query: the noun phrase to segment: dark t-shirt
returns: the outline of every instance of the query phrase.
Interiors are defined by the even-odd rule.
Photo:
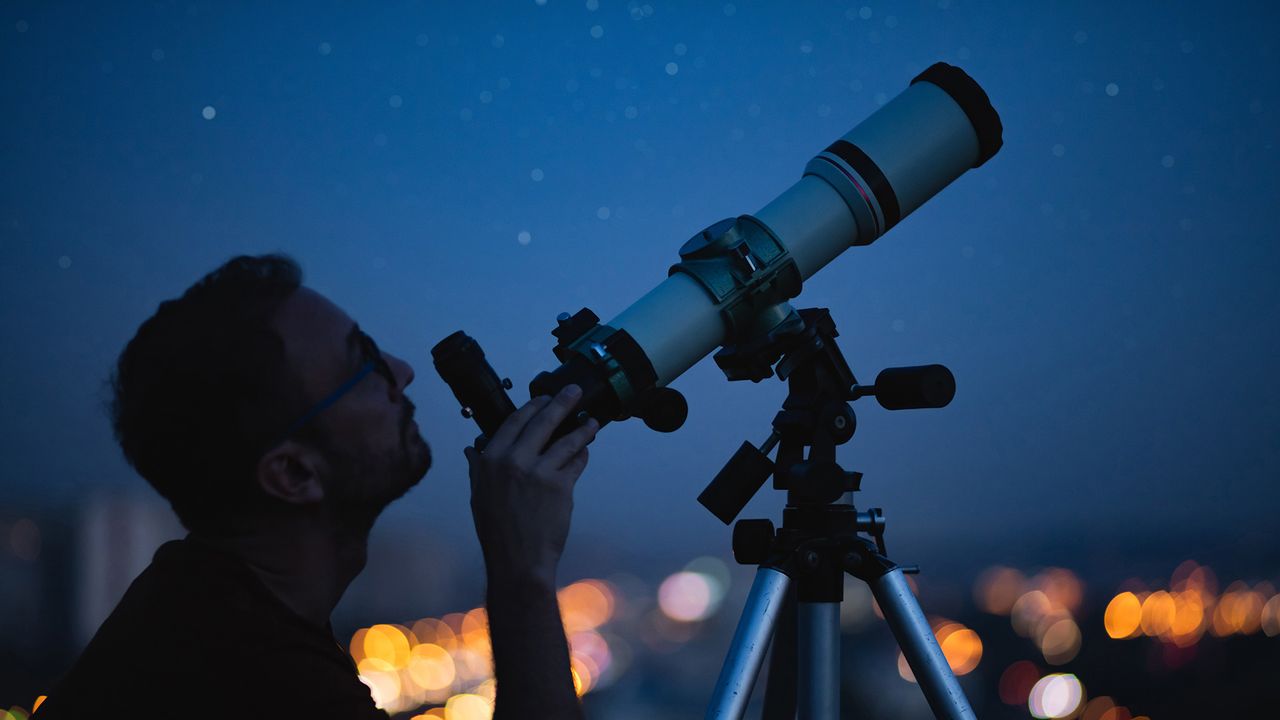
[[[240,560],[188,538],[162,545],[148,568],[135,581],[76,662],[35,715],[33,720],[58,720],[64,718],[281,718],[387,720],[387,715],[375,707],[368,689],[359,679],[353,661],[336,642],[330,627],[319,627],[296,614],[281,601]]]

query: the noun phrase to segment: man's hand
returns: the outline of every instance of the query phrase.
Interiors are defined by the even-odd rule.
[[[600,425],[593,419],[546,447],[554,431],[574,409],[582,394],[577,385],[568,385],[554,398],[538,396],[511,415],[494,435],[482,453],[470,447],[464,450],[470,466],[472,513],[491,583],[533,584],[554,591],[556,569],[567,538],[573,504],[572,490],[588,461],[587,445],[593,440]]]
[[[532,716],[549,720],[579,720],[582,716],[570,670],[569,654],[556,597],[556,570],[570,526],[573,486],[587,465],[587,447],[600,427],[593,419],[546,447],[554,431],[574,409],[582,395],[578,387],[570,384],[553,399],[541,395],[508,417],[481,454],[471,447],[465,451],[470,467],[473,518],[485,558],[488,579],[487,608],[497,684],[495,720]]]

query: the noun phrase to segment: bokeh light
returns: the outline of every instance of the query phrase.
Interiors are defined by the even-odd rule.
[[[375,705],[381,709],[388,710],[396,707],[401,691],[401,686],[399,675],[382,661],[375,658],[366,658],[359,667],[359,678],[369,689]]]
[[[414,718],[487,718],[492,716],[496,687],[492,674],[492,652],[486,608],[478,607],[464,612],[447,614],[440,618],[420,618],[410,625],[378,624],[355,631],[348,646],[361,680],[369,687],[376,706],[393,715],[412,711]],[[613,618],[617,595],[608,583],[588,578],[561,589],[558,594],[570,650],[574,686],[580,695],[611,682],[626,664],[627,652],[623,643],[623,662],[619,664],[613,646],[598,629]],[[428,704],[442,707],[424,708]]]
[[[1016,633],[1024,637],[1032,637],[1038,623],[1047,616],[1054,612],[1054,605],[1043,591],[1033,590],[1019,597],[1011,609],[1011,623]]]
[[[658,594],[659,607],[667,617],[680,622],[693,622],[705,619],[716,609],[712,599],[716,592],[712,587],[713,579],[701,573],[682,571],[673,574],[666,578],[659,587]]]
[[[1033,663],[1026,660],[1021,660],[1013,663],[1002,673],[998,686],[998,691],[1001,701],[1009,705],[1022,705],[1027,703],[1032,689],[1040,677],[1040,669]]]
[[[937,632],[938,641],[952,671],[958,676],[967,674],[976,668],[982,658],[983,648],[981,640],[975,631],[957,623],[952,623],[940,628]]]
[[[1067,718],[1077,711],[1083,699],[1084,691],[1080,681],[1073,674],[1051,674],[1041,678],[1033,687],[1028,698],[1028,707],[1032,715],[1043,720]]]
[[[983,650],[982,642],[976,632],[959,623],[947,620],[939,620],[933,623],[935,637],[951,669],[958,677],[972,672],[980,662]],[[905,680],[915,683],[916,679],[903,654],[899,651],[897,663],[899,675]]]
[[[378,624],[368,629],[363,638],[363,657],[367,659],[377,659],[385,662],[395,669],[403,668],[408,664],[410,649],[408,637],[409,633],[396,626],[385,624]]]
[[[407,670],[415,684],[426,691],[438,691],[451,687],[456,677],[456,668],[452,657],[443,647],[430,643],[423,643],[412,648]]]
[[[1026,581],[1025,575],[1013,568],[997,566],[988,569],[980,575],[975,585],[974,598],[976,603],[983,611],[998,615],[1009,615],[1017,599],[1023,594]]]
[[[1048,568],[1031,579],[1029,585],[1043,592],[1054,607],[1073,613],[1078,610],[1082,601],[1084,591],[1083,584],[1072,571],[1061,568]]]
[[[615,594],[607,584],[597,580],[584,580],[572,584],[560,590],[558,596],[563,624],[568,632],[573,632],[597,628],[609,620],[614,612]]]
[[[1071,661],[1077,656],[1081,647],[1081,633],[1075,621],[1069,617],[1063,617],[1052,623],[1040,638],[1039,645],[1046,662],[1053,665],[1061,665]]]
[[[446,720],[491,720],[493,713],[493,703],[487,698],[478,695],[465,693],[451,696],[446,703],[444,716]]]
[[[1080,715],[1078,720],[1102,720],[1103,716],[1115,708],[1115,703],[1113,699],[1107,696],[1099,696],[1088,701]]]
[[[1280,595],[1275,595],[1265,604],[1262,615],[1261,622],[1261,626],[1264,633],[1269,637],[1274,637],[1280,634]]]

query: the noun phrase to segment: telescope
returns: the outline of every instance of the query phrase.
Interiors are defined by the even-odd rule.
[[[530,384],[530,396],[553,395],[565,385],[577,384],[584,390],[577,412],[556,431],[557,438],[592,417],[602,425],[635,417],[656,431],[671,432],[681,427],[687,415],[687,402],[667,385],[718,347],[715,360],[728,379],[759,381],[773,375],[770,348],[782,337],[803,327],[802,319],[788,301],[801,293],[802,284],[850,247],[869,245],[969,169],[983,165],[1002,145],[1002,123],[983,89],[962,69],[938,62],[914,78],[905,90],[816,156],[807,164],[802,178],[754,214],[717,221],[685,242],[666,279],[605,324],[589,309],[559,315],[555,329],[557,368],[538,374]],[[462,406],[463,415],[475,419],[481,430],[480,447],[516,408],[507,393],[513,384],[497,375],[474,339],[458,330],[432,348],[434,364]]]

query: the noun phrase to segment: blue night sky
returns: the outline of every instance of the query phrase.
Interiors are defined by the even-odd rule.
[[[588,306],[608,320],[661,281],[684,239],[720,218],[756,211],[798,179],[807,161],[940,59],[961,66],[984,87],[1004,121],[1004,148],[983,167],[967,173],[871,247],[851,249],[809,282],[795,305],[831,307],[852,369],[867,383],[884,366],[943,362],[957,375],[958,396],[947,410],[892,414],[867,401],[856,404],[861,428],[840,459],[866,475],[859,504],[885,506],[898,549],[925,563],[945,550],[972,550],[993,563],[1024,545],[1065,552],[1083,538],[1162,538],[1171,557],[1191,556],[1205,531],[1256,560],[1277,555],[1272,529],[1280,495],[1280,270],[1277,142],[1280,110],[1274,4],[1039,2],[608,2],[522,0],[502,3],[104,3],[6,2],[0,10],[3,110],[0,114],[0,376],[0,507],[10,514],[76,506],[100,489],[146,489],[117,453],[101,403],[113,358],[153,308],[235,253],[288,252],[302,262],[309,284],[341,304],[386,347],[416,365],[412,397],[437,461],[424,483],[388,512],[376,534],[415,526],[475,557],[462,449],[476,433],[430,365],[429,347],[453,330],[466,329],[519,389],[554,362],[550,332],[557,312]],[[579,489],[569,558],[603,542],[628,555],[725,553],[729,534],[694,498],[744,438],[759,443],[786,390],[780,382],[728,384],[709,358],[673,383],[691,401],[690,421],[675,435],[656,435],[634,421],[603,432]],[[777,515],[782,497],[765,490],[744,515]]]

